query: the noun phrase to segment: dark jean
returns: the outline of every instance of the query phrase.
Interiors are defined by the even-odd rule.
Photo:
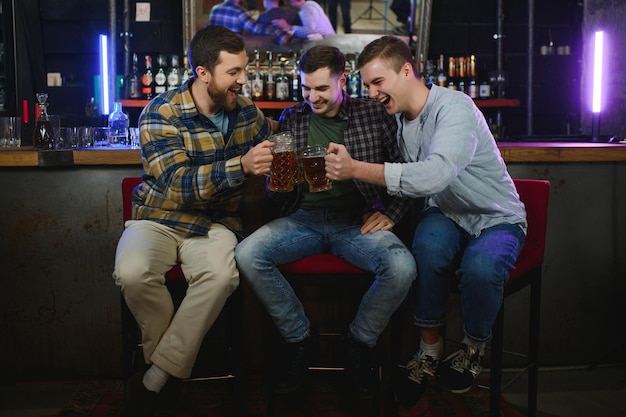
[[[328,14],[329,20],[336,32],[337,28],[337,23],[338,19],[337,10],[338,5],[340,6],[343,22],[344,33],[351,33],[351,0],[328,0]]]
[[[457,282],[460,293],[465,335],[471,340],[480,343],[486,342],[492,338],[492,328],[502,303],[504,285],[525,241],[525,234],[521,226],[516,224],[502,224],[485,229],[476,237],[468,233],[447,217],[437,208],[430,208],[420,215],[413,241],[412,250],[416,260],[418,275],[414,284],[415,302],[415,325],[422,327],[439,327],[444,324],[446,315],[450,285]]]
[[[318,253],[331,253],[375,275],[374,281],[362,298],[356,316],[348,328],[355,339],[371,347],[375,346],[378,338],[385,328],[391,316],[403,301],[415,278],[415,262],[410,252],[394,233],[389,231],[360,234],[361,220],[359,215],[328,210],[299,210],[288,216],[274,220],[258,229],[236,247],[235,256],[239,270],[266,308],[284,339],[289,342],[299,342],[308,335],[310,323],[301,304],[289,283],[276,267]]]

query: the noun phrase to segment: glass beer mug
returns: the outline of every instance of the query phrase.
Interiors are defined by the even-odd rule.
[[[303,182],[298,166],[298,162],[295,150],[295,144],[291,132],[283,132],[272,135],[269,140],[276,145],[272,148],[273,156],[268,189],[275,192],[288,192],[293,191],[295,183]]]

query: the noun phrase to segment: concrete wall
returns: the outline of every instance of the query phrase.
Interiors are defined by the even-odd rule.
[[[68,169],[6,168],[0,169],[0,206],[0,259],[2,267],[2,290],[0,294],[0,355],[4,378],[33,377],[121,376],[120,292],[111,278],[116,243],[121,233],[121,178],[141,174],[138,167],[69,168]],[[508,167],[515,178],[548,178],[552,184],[548,236],[544,277],[542,311],[541,360],[542,365],[587,364],[597,358],[588,352],[609,352],[611,346],[626,342],[621,319],[624,315],[626,256],[626,201],[626,163],[583,163],[579,164],[512,164]],[[249,334],[247,355],[248,371],[264,371],[262,354],[267,320],[254,299],[247,298],[244,329]],[[505,346],[512,351],[524,346],[526,338],[527,292],[522,292],[507,301]],[[458,337],[453,324],[459,321],[458,306],[452,302],[450,338]],[[588,338],[589,333],[600,337]]]

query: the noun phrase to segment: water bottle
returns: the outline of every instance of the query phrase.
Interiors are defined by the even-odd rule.
[[[108,123],[109,131],[109,141],[112,146],[127,145],[128,143],[128,134],[129,120],[127,115],[122,110],[122,103],[117,100],[114,104],[114,110],[109,116]]]

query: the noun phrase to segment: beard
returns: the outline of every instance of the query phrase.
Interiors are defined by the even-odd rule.
[[[223,88],[218,88],[215,83],[213,77],[209,82],[207,89],[208,94],[216,105],[223,108],[227,111],[231,111],[235,109],[237,101],[237,94],[233,99],[229,97],[229,91],[232,89],[239,89],[239,87],[231,87],[225,91]]]

